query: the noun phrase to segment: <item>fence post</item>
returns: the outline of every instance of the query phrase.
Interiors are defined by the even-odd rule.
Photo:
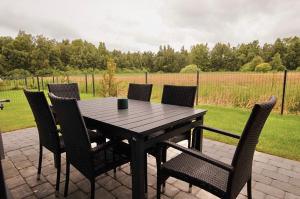
[[[52,80],[52,82],[55,83],[55,77],[53,75]]]
[[[25,88],[29,87],[28,86],[27,79],[26,77],[24,78],[25,82]]]
[[[95,86],[94,77],[94,73],[92,73],[92,84],[93,96],[95,96]]]
[[[41,77],[42,89],[43,91],[44,89],[44,84],[43,77]]]
[[[35,88],[35,79],[36,78],[32,77],[32,87]]]
[[[87,74],[85,74],[85,92],[88,93],[88,89],[87,80]]]
[[[281,115],[283,115],[284,109],[285,96],[286,92],[286,88],[287,74],[287,70],[284,70],[284,73],[283,86],[282,98],[281,105]]]
[[[38,91],[40,91],[40,86],[39,77],[37,75],[37,79]]]
[[[145,83],[148,84],[148,72],[145,72]]]
[[[196,99],[196,105],[198,105],[199,91],[199,72],[197,69],[197,78],[196,82],[197,86]]]

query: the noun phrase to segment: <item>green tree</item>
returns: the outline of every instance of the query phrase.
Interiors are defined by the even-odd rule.
[[[210,68],[209,52],[209,48],[208,48],[207,44],[197,44],[193,46],[192,45],[190,55],[191,63],[196,64],[199,69],[203,71],[208,71]]]
[[[211,68],[212,71],[235,71],[239,69],[238,62],[237,58],[236,57],[235,50],[231,48],[229,44],[227,44],[217,43],[214,47],[211,52],[210,58]]]
[[[270,64],[272,68],[272,70],[281,71],[283,71],[285,68],[283,64],[282,65],[282,61],[279,53],[276,53],[273,57],[271,62],[270,63]]]

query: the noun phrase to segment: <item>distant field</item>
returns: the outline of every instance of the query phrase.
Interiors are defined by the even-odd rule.
[[[268,120],[261,136],[259,144],[257,148],[260,151],[296,160],[300,160],[300,147],[299,149],[300,137],[299,129],[300,123],[300,116],[294,115],[287,115],[281,116],[277,113],[273,113]],[[22,128],[31,127],[35,125],[32,114],[24,95],[21,90],[16,90],[12,91],[5,91],[5,95],[12,100],[11,103],[6,104],[5,109],[0,112],[0,130],[5,132]],[[241,133],[250,112],[246,109],[229,107],[225,107],[206,105],[200,105],[196,107],[209,110],[208,111],[205,117],[205,124],[231,131],[235,133]],[[213,134],[205,133],[205,137],[227,143],[235,144],[235,141],[226,137]],[[86,94],[82,93],[81,96],[84,99],[92,98],[92,94]],[[159,101],[159,99],[154,99],[154,101]]]
[[[276,112],[280,111],[283,86],[283,72],[269,73],[220,72],[200,72],[199,81],[199,94],[198,103],[201,104],[229,106],[248,108],[252,107],[255,102],[267,99],[270,95],[275,95],[279,100],[275,108]],[[172,73],[170,74],[148,74],[148,83],[152,83],[154,87],[152,95],[152,99],[161,99],[162,89],[164,84],[188,85],[197,85],[197,78],[196,74],[190,74]],[[300,111],[300,72],[288,72],[287,80],[285,106],[285,113],[289,113],[298,114]],[[79,76],[61,77],[43,77],[43,85],[40,79],[40,88],[46,89],[47,83],[57,82],[61,83],[66,82],[78,82],[82,93],[92,93],[92,75],[88,75],[86,80],[84,75]],[[145,83],[145,74],[138,73],[140,74],[120,74],[116,75],[116,79],[119,83],[119,96],[126,96],[128,84],[129,82],[140,83]],[[17,81],[6,81],[0,85],[0,98],[6,94],[1,92],[1,90],[9,90],[18,87],[24,87],[24,80]],[[100,74],[94,77],[96,95],[98,96],[102,77]],[[27,85],[33,88],[37,88],[37,83],[36,78],[27,78]]]

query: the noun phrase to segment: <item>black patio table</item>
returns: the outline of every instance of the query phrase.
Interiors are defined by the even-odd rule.
[[[144,175],[146,175],[144,168],[144,154],[147,149],[154,146],[159,142],[167,139],[203,124],[203,118],[207,110],[195,109],[186,107],[163,104],[154,103],[128,99],[128,109],[122,109],[118,110],[117,105],[117,98],[98,98],[100,99],[84,100],[78,101],[79,107],[83,116],[86,120],[87,126],[99,129],[105,133],[110,137],[119,137],[130,140],[132,160],[131,164],[132,170],[132,198],[139,199],[146,197],[144,192],[145,188]],[[196,129],[193,134],[193,146],[200,150],[202,145],[202,130],[195,128]],[[178,128],[174,128],[174,126],[179,126]]]

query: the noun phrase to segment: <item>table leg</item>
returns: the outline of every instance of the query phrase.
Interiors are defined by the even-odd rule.
[[[200,151],[202,151],[203,145],[203,129],[199,128],[196,127],[194,130],[193,136],[194,140],[194,148]],[[201,118],[197,118],[197,120],[201,120],[201,124],[203,124],[203,117],[199,117]]]
[[[131,164],[132,170],[132,198],[135,199],[140,199],[145,198],[145,178],[144,176],[146,172],[145,173],[144,164],[144,152],[145,154],[144,147],[144,141],[140,139],[137,139],[133,138],[131,142],[131,156],[132,160]]]

